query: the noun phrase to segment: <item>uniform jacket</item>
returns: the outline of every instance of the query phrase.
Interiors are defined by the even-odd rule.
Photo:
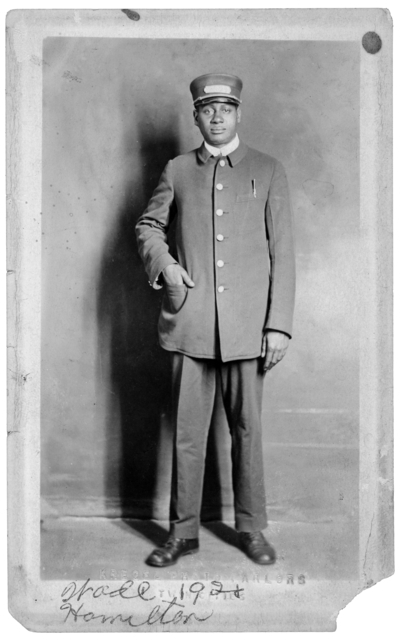
[[[177,262],[185,268],[196,285],[193,289],[184,285],[166,286],[158,327],[160,344],[163,348],[199,358],[220,358],[225,361],[258,357],[261,353],[261,342],[264,329],[278,330],[291,335],[295,288],[295,265],[292,232],[292,215],[286,176],[282,165],[272,157],[255,150],[240,142],[238,148],[225,158],[214,158],[204,146],[169,161],[146,210],[137,223],[136,228],[139,251],[151,284],[156,282],[161,271],[169,264]],[[175,215],[177,255],[172,255],[167,240],[167,232]]]

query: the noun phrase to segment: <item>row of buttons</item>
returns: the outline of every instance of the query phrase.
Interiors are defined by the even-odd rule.
[[[218,234],[216,237],[219,242],[221,242],[224,240],[224,236],[222,234]],[[224,261],[222,260],[218,260],[216,265],[220,268],[224,266]],[[219,293],[223,293],[225,289],[224,285],[220,285],[217,290]],[[222,216],[223,214],[223,210],[221,209],[217,209],[216,211],[216,215],[218,216]],[[216,187],[219,191],[223,190],[223,186],[220,182],[216,186]],[[220,166],[225,166],[225,162],[223,159],[219,161]]]

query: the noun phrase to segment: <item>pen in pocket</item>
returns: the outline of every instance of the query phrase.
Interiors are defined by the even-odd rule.
[[[253,195],[255,199],[256,197],[256,182],[253,178],[252,181],[252,185]]]

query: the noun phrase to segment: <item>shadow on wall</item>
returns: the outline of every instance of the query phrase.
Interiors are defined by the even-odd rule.
[[[97,313],[99,328],[99,356],[103,362],[109,362],[111,391],[108,397],[105,466],[105,491],[106,501],[117,506],[117,513],[123,517],[140,519],[161,518],[161,504],[166,503],[170,492],[170,481],[173,433],[170,415],[170,355],[159,346],[157,336],[157,324],[163,294],[150,287],[138,253],[135,236],[135,223],[143,212],[167,161],[178,154],[178,138],[173,122],[166,122],[143,128],[138,143],[134,136],[126,142],[126,162],[134,168],[139,160],[142,169],[136,180],[128,184],[122,204],[116,216],[115,226],[105,246],[100,268],[98,287]],[[217,455],[216,426],[210,431],[203,504],[203,518],[208,519],[221,519],[221,503]],[[166,505],[164,518],[169,513]],[[172,227],[169,237],[175,232]]]

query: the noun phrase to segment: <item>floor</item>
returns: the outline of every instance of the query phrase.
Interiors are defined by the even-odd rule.
[[[271,522],[265,533],[275,548],[278,556],[276,564],[268,567],[261,567],[251,562],[238,547],[237,536],[232,523],[205,523],[200,530],[200,550],[197,554],[182,557],[176,565],[163,570],[147,566],[144,561],[151,550],[166,538],[169,523],[165,522],[95,518],[46,518],[42,523],[41,546],[42,579],[101,580],[118,580],[142,578],[215,579],[224,578],[232,580],[299,583],[311,580],[346,580],[355,578],[357,569],[358,547],[358,524],[355,519],[335,522],[308,523],[304,522]]]
[[[70,503],[66,496],[61,496],[52,502],[47,499],[47,509],[42,508],[41,557],[41,573],[44,580],[115,579],[153,577],[159,573],[201,579],[207,575],[271,581],[336,580],[353,579],[356,574],[358,557],[359,453],[355,425],[339,416],[300,414],[297,418],[279,415],[274,423],[279,433],[270,432],[270,442],[264,442],[265,477],[269,525],[266,535],[277,551],[278,558],[275,565],[266,568],[253,564],[239,549],[232,521],[233,511],[230,507],[219,516],[226,522],[205,522],[200,530],[200,551],[195,555],[182,557],[178,564],[163,571],[145,565],[145,559],[152,549],[166,539],[169,524],[163,520],[169,508],[163,508],[153,521],[106,517],[120,514],[119,510],[105,514],[102,501],[98,504],[93,498]],[[224,505],[232,503],[228,450],[219,463],[222,468],[220,493]],[[161,503],[168,507],[169,485],[165,478],[160,489]]]

